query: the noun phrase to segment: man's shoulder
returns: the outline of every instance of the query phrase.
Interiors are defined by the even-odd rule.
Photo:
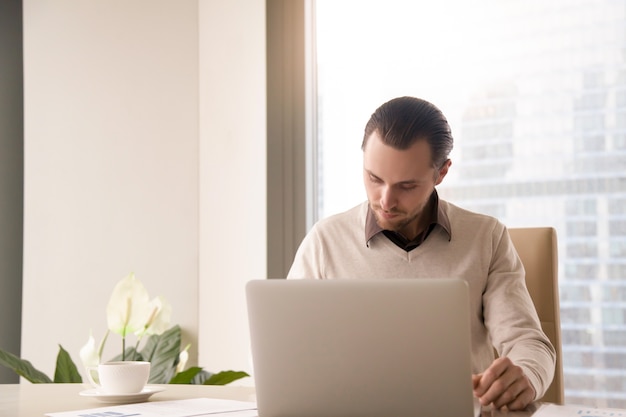
[[[345,226],[364,225],[368,204],[366,201],[345,211],[331,215],[320,220],[316,223],[315,227],[323,229],[331,227],[333,228]]]
[[[496,217],[489,215],[469,210],[456,205],[445,200],[440,200],[440,205],[448,216],[451,223],[456,224],[460,223],[465,224],[476,224],[474,225],[483,224],[490,224],[495,227],[502,224]]]

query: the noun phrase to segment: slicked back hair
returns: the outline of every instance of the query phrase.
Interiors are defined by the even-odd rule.
[[[406,150],[419,140],[426,140],[430,146],[433,166],[438,170],[446,162],[453,147],[453,139],[449,125],[443,113],[434,105],[427,101],[418,98],[405,96],[393,99],[383,104],[373,113],[365,127],[362,149],[366,147],[367,141],[373,132],[377,132],[385,144],[399,150]]]

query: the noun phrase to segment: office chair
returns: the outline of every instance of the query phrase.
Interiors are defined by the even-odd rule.
[[[554,378],[546,393],[539,401],[560,404],[564,404],[564,392],[561,337],[558,280],[558,267],[557,238],[555,229],[550,227],[538,227],[534,228],[509,228],[509,234],[526,270],[526,283],[540,320],[543,331],[552,343],[556,351],[556,365]]]

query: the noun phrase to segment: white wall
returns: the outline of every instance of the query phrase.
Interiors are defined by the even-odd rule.
[[[22,356],[52,377],[59,343],[79,362],[78,352],[92,328],[98,340],[106,330],[105,307],[114,284],[133,270],[152,296],[163,295],[173,304],[173,321],[183,327],[185,339],[193,344],[191,364],[197,363],[209,370],[238,369],[249,371],[247,326],[243,287],[247,280],[266,276],[265,175],[265,63],[264,0],[89,0],[24,0],[25,99],[25,178],[24,285]],[[112,334],[106,346],[111,356],[118,353],[120,337]]]
[[[25,102],[25,182],[24,283],[22,356],[52,376],[59,343],[79,362],[78,352],[93,328],[95,338],[101,338],[106,327],[105,306],[115,283],[133,270],[152,296],[163,295],[173,304],[173,320],[184,328],[186,340],[197,341],[198,239],[198,30],[196,0],[146,0],[120,1],[28,0],[24,2]],[[111,335],[105,356],[120,353],[120,337]]]
[[[266,109],[265,0],[200,0],[200,197],[200,347],[199,363],[210,370],[236,369],[250,372],[249,349],[244,287],[247,280],[265,278],[267,269],[266,188]],[[250,378],[237,383],[252,384]]]

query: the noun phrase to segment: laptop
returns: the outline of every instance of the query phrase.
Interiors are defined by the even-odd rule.
[[[471,377],[469,292],[467,283],[463,279],[400,279],[288,280],[282,279],[254,280],[247,283],[246,290],[254,376],[259,417],[322,417],[441,416],[472,417],[481,411],[478,402],[473,399]]]

